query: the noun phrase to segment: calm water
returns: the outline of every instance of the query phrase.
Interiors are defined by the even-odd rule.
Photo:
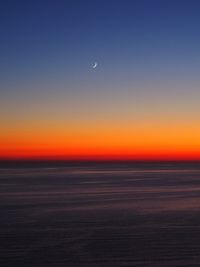
[[[199,164],[129,164],[96,164],[80,164],[56,166],[12,167],[2,167],[0,171],[0,266],[29,266],[33,267],[85,266],[144,266],[157,267],[200,266],[200,169]]]

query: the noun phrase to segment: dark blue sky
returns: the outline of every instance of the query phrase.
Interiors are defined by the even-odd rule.
[[[71,1],[40,1],[1,1],[0,22],[1,42],[0,46],[1,66],[1,73],[5,82],[9,77],[20,81],[21,75],[27,79],[40,79],[41,73],[45,76],[50,72],[62,74],[68,72],[70,77],[72,73],[86,69],[90,63],[96,60],[107,69],[108,65],[115,73],[126,71],[126,66],[132,66],[135,61],[146,74],[145,66],[158,70],[163,63],[163,71],[171,71],[167,68],[181,68],[185,62],[194,63],[194,70],[200,55],[199,50],[200,37],[199,32],[200,19],[199,15],[200,9],[200,2],[192,0],[183,1],[179,0],[166,1]]]

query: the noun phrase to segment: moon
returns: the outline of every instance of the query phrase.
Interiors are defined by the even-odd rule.
[[[97,67],[98,63],[96,62],[94,62],[94,64],[92,66],[93,70],[94,69]]]

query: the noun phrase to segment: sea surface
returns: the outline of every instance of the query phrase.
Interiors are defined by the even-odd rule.
[[[153,163],[67,163],[57,164],[51,163],[41,164],[15,164],[11,166],[3,164],[0,169],[0,267],[7,267],[52,267],[67,266],[96,267],[103,266],[107,267],[120,266],[157,267],[200,266],[200,163],[194,163],[161,162]]]

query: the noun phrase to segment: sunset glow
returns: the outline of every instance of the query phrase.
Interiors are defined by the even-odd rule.
[[[6,26],[2,37],[6,44],[1,49],[1,61],[4,67],[0,81],[0,159],[26,158],[102,159],[200,159],[200,110],[199,106],[200,90],[199,68],[200,62],[198,26],[199,16],[198,9],[191,5],[189,11],[185,2],[181,8],[171,3],[153,4],[128,1],[125,6],[120,3],[91,3],[89,10],[83,3],[78,5],[62,1],[57,5],[50,3],[46,10],[46,5],[32,2],[30,6],[25,3],[20,8],[15,4],[12,10],[12,22],[6,14],[2,19]],[[36,23],[34,10],[40,10]],[[5,14],[9,12],[9,7],[5,6]]]

